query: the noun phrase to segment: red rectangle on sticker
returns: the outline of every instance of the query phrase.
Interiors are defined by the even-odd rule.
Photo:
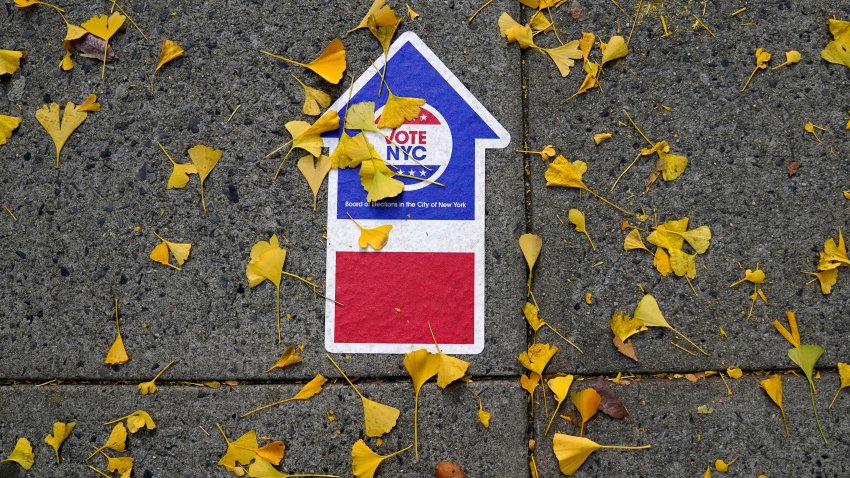
[[[406,252],[336,252],[335,299],[345,306],[335,306],[334,339],[335,343],[367,343],[428,344],[433,343],[428,327],[429,321],[440,344],[474,344],[475,253]]]

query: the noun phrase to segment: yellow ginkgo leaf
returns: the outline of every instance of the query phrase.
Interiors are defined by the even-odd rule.
[[[544,436],[547,434],[555,417],[558,415],[558,411],[562,403],[568,395],[568,392],[574,379],[574,375],[567,375],[565,376],[557,376],[547,381],[548,386],[555,396],[557,403],[556,407],[550,419],[544,432]]]
[[[376,202],[386,198],[395,197],[401,194],[404,189],[404,182],[393,178],[394,174],[380,161],[373,159],[372,160],[361,163],[359,174],[361,178],[361,183],[367,192],[367,196],[366,200],[369,202]]]
[[[120,478],[130,478],[132,474],[132,470],[134,463],[134,457],[111,457],[102,451],[101,452],[107,459],[107,471],[116,472],[120,474]]]
[[[441,352],[438,352],[437,356],[439,360],[439,368],[437,378],[437,384],[439,388],[444,388],[455,381],[464,377],[469,366],[469,362],[463,360],[456,357],[450,356]]]
[[[309,69],[330,83],[334,84],[338,84],[341,79],[346,68],[346,54],[344,46],[342,42],[339,38],[334,38],[325,48],[318,57],[308,63],[301,63],[261,49],[260,52],[269,56]]]
[[[412,351],[406,354],[403,360],[403,364],[411,377],[415,393],[414,404],[414,445],[417,462],[418,460],[418,408],[419,394],[422,387],[425,383],[439,372],[440,364],[439,358],[424,348]]]
[[[844,240],[842,231],[839,228],[838,239],[837,243],[832,237],[827,238],[824,243],[820,256],[818,266],[818,271],[833,269],[844,266],[850,265]]]
[[[657,152],[659,158],[654,169],[662,174],[662,178],[666,181],[672,181],[678,178],[685,170],[688,164],[688,158],[683,155],[674,154],[662,151]]]
[[[313,116],[317,116],[321,114],[321,110],[328,107],[331,102],[331,97],[326,93],[318,89],[309,86],[302,82],[302,81],[292,73],[291,77],[297,81],[304,91],[305,99],[302,108],[302,112],[307,115]]]
[[[535,332],[539,330],[546,323],[543,319],[539,317],[539,308],[530,302],[526,302],[523,309],[523,313],[526,319],[529,324]]]
[[[697,254],[701,254],[705,253],[710,245],[710,241],[712,236],[709,226],[701,226],[678,234],[694,249]]]
[[[522,374],[520,376],[520,384],[523,389],[533,396],[534,391],[538,385],[541,379],[540,375],[531,371],[528,375]]]
[[[531,27],[534,31],[541,32],[541,31],[545,33],[552,30],[554,28],[552,22],[546,16],[545,11],[539,11],[532,15],[529,23]]]
[[[218,464],[230,469],[240,465],[246,465],[256,457],[256,451],[258,448],[258,444],[256,431],[250,430],[232,442],[230,442],[219,425],[219,430],[227,443],[227,449],[225,453],[218,462]]]
[[[519,355],[518,360],[525,368],[542,376],[546,366],[554,355],[558,350],[557,346],[548,344],[534,343]]]
[[[390,10],[392,12],[392,16],[387,15],[386,18],[373,18],[369,20],[368,27],[373,36],[379,41],[386,56],[395,33],[402,20],[402,18],[396,15],[394,11]]]
[[[410,4],[405,4],[407,10],[408,16],[409,17],[411,21],[413,21],[420,16],[420,14],[414,11],[409,5]]]
[[[850,387],[850,364],[839,362],[838,361],[837,366],[840,382],[839,387],[834,397],[830,403],[829,408],[833,406],[841,391],[845,388]]]
[[[4,50],[0,50],[0,75],[15,73],[20,67],[20,60],[26,57],[26,51]]]
[[[276,293],[278,342],[281,342],[280,295],[280,282],[286,257],[286,250],[280,247],[276,234],[273,234],[268,241],[258,241],[251,249],[249,262],[246,267],[246,276],[249,282],[249,287],[254,288],[265,280],[268,280],[274,284],[276,288]]]
[[[325,377],[318,373],[315,377],[306,384],[294,395],[292,397],[273,402],[269,404],[258,407],[241,415],[240,418],[246,417],[260,411],[295,400],[308,400],[322,391],[322,386],[328,381]]]
[[[116,337],[111,346],[105,358],[104,363],[108,365],[121,365],[127,363],[129,357],[126,351],[120,331],[120,327],[118,311],[118,300],[116,297],[115,302],[115,311],[116,333]]]
[[[578,160],[570,162],[564,157],[560,155],[549,165],[545,173],[546,186],[557,186],[582,189],[586,190],[587,186],[583,183],[582,176],[587,171],[587,166],[585,162]]]
[[[801,347],[801,339],[796,318],[796,313],[793,311],[786,311],[785,314],[789,323],[790,331],[783,326],[778,320],[774,320],[772,324],[779,333],[794,347]]]
[[[360,223],[352,218],[349,213],[349,217],[360,230],[360,235],[358,239],[358,243],[359,247],[364,248],[370,246],[376,250],[381,250],[387,243],[389,238],[389,234],[392,229],[393,225],[383,225],[370,228],[363,227]]]
[[[0,115],[0,145],[6,145],[7,139],[11,138],[13,132],[21,123],[23,118],[4,115]]]
[[[681,234],[687,230],[689,218],[685,217],[681,219],[668,221],[660,225],[651,233],[647,237],[647,241],[652,244],[665,249],[670,250],[682,249],[684,243],[684,239]]]
[[[360,102],[349,106],[346,112],[344,126],[346,130],[352,129],[370,132],[379,132],[375,120],[375,102]]]
[[[189,174],[197,174],[198,170],[196,166],[190,162],[191,163],[177,163],[171,156],[161,143],[157,142],[157,144],[174,167],[167,183],[167,189],[182,189],[189,183]]]
[[[761,284],[765,281],[766,277],[764,271],[758,268],[754,271],[747,268],[744,274],[744,277],[733,283],[728,287],[734,287],[746,281],[750,282],[754,284]]]
[[[520,236],[518,240],[518,243],[527,264],[529,272],[529,276],[531,276],[534,267],[541,251],[543,242],[541,237],[535,234],[528,233]]]
[[[771,58],[771,54],[765,50],[761,48],[757,48],[755,51],[755,63],[756,65],[741,90],[742,92],[746,89],[756,72],[760,69],[765,69],[767,66],[767,64]]]
[[[524,49],[529,47],[536,48],[534,41],[534,36],[532,30],[532,26],[528,24],[522,25],[512,18],[507,12],[503,12],[498,19],[498,24],[501,36],[505,37],[508,44],[516,42],[519,44],[520,48]]]
[[[492,417],[492,413],[484,409],[482,401],[480,397],[477,397],[479,405],[478,412],[479,421],[485,428],[489,428]]]
[[[248,476],[252,478],[288,478],[288,476],[277,470],[272,463],[258,456],[251,464],[248,470]]]
[[[56,154],[56,168],[59,168],[59,160],[61,151],[71,134],[84,122],[87,117],[87,113],[80,110],[73,102],[68,102],[65,107],[61,121],[60,118],[60,106],[54,102],[49,105],[45,105],[36,111],[35,117],[50,136],[54,143]]]
[[[628,250],[641,249],[649,252],[649,250],[643,241],[638,229],[633,228],[625,237],[623,246],[624,250]]]
[[[284,125],[285,129],[291,134],[292,140],[277,148],[265,156],[268,157],[283,149],[286,145],[291,145],[288,151],[283,157],[275,173],[274,178],[277,178],[285,161],[294,149],[303,149],[316,157],[321,156],[324,142],[320,134],[330,131],[335,130],[339,127],[339,117],[336,110],[329,110],[312,124],[312,125],[304,121],[290,121]]]
[[[322,155],[317,158],[311,155],[307,155],[299,159],[297,163],[297,167],[307,181],[314,197],[313,205],[313,209],[316,210],[317,204],[317,196],[323,182],[331,169],[331,161],[327,156]]]
[[[657,301],[652,294],[645,294],[638,303],[634,312],[634,318],[639,320],[645,325],[649,327],[659,327],[668,328],[690,344],[706,357],[710,355],[706,352],[686,336],[670,325],[663,316]]]
[[[785,62],[772,68],[773,71],[781,67],[790,65],[798,63],[801,60],[802,56],[800,52],[795,50],[785,51],[786,60]]]
[[[600,47],[602,51],[602,58],[600,64],[602,66],[611,61],[625,57],[629,54],[628,46],[623,37],[618,35],[616,35],[611,37],[607,43],[600,42]]]
[[[736,367],[728,367],[727,369],[727,373],[729,377],[736,380],[742,378],[743,374],[743,372],[740,368]]]
[[[595,144],[598,145],[607,140],[611,139],[614,136],[610,133],[599,133],[593,135],[593,139]]]
[[[382,25],[387,25],[395,22],[396,16],[391,7],[387,5],[386,0],[373,0],[373,2],[366,14],[357,26],[348,31],[349,33],[360,29],[369,27],[370,22]]]
[[[570,70],[574,65],[576,60],[582,58],[582,53],[579,47],[579,40],[573,40],[557,47],[551,48],[543,48],[542,50],[550,57],[557,67],[562,77],[568,77]]]
[[[283,458],[285,451],[285,445],[283,441],[272,441],[257,449],[256,453],[257,453],[259,459],[266,461],[274,465],[279,465]]]
[[[673,272],[670,257],[662,247],[658,247],[654,255],[653,264],[660,274],[664,277],[668,275]]]
[[[101,108],[101,104],[97,102],[97,96],[92,93],[87,96],[86,100],[77,107],[78,111],[91,112],[99,112]]]
[[[826,20],[830,31],[833,38],[821,52],[821,58],[830,63],[841,64],[850,67],[850,22],[831,18]]]
[[[96,449],[87,459],[87,460],[103,450],[108,449],[119,452],[124,452],[126,449],[127,429],[124,424],[125,423],[119,421],[113,428],[104,445]]]
[[[222,156],[222,151],[205,145],[199,144],[188,149],[188,154],[192,163],[197,168],[197,173],[200,179],[202,207],[206,213],[206,209],[204,195],[204,185],[205,181]]]
[[[66,423],[62,422],[55,422],[53,426],[53,433],[46,436],[44,442],[53,448],[55,452],[57,463],[61,463],[59,452],[60,447],[71,434],[76,425],[75,422],[70,422]]]
[[[301,363],[302,360],[300,354],[295,346],[288,346],[281,355],[278,360],[273,366],[268,369],[267,368],[267,372],[277,368],[284,368],[294,364]]]
[[[585,425],[597,412],[601,403],[601,396],[592,386],[579,392],[573,393],[571,397],[572,402],[580,414],[581,418],[580,436],[583,436],[583,432]]]
[[[716,470],[722,473],[726,473],[729,471],[729,467],[738,459],[736,457],[730,461],[726,462],[721,459],[715,459],[714,466]]]
[[[81,27],[100,39],[104,40],[104,48],[102,74],[102,80],[105,76],[105,69],[107,58],[108,46],[110,38],[123,26],[126,17],[115,10],[110,16],[104,15],[98,15],[82,23]]]
[[[832,288],[837,281],[838,275],[838,269],[830,269],[816,272],[802,271],[805,274],[815,276],[819,283],[823,294],[826,295],[830,294]]]
[[[425,104],[425,100],[421,98],[396,96],[390,92],[386,103],[383,109],[379,120],[377,124],[377,128],[396,128],[402,125],[404,122],[412,120],[418,117],[420,112],[420,107]]]
[[[176,362],[173,360],[169,363],[158,372],[153,379],[147,382],[143,382],[138,385],[141,395],[148,395],[156,393],[158,389],[155,382],[166,370]]]
[[[686,277],[689,279],[695,278],[696,274],[696,255],[685,253],[677,249],[671,249],[669,252],[672,271],[679,277]]]
[[[142,429],[153,430],[157,428],[152,416],[144,410],[137,410],[122,419],[126,419],[127,430],[132,434],[137,432]]]
[[[8,457],[4,459],[0,459],[0,463],[8,461],[16,462],[25,470],[29,470],[33,466],[35,457],[30,441],[26,438],[22,437],[18,439],[14,448]]]
[[[610,327],[615,336],[619,338],[623,342],[633,335],[643,331],[648,330],[646,326],[642,320],[638,318],[631,318],[621,311],[615,311],[612,315],[610,323]]]
[[[183,56],[184,50],[181,46],[172,40],[168,39],[164,39],[162,44],[159,58],[155,70],[152,75],[150,85],[151,93],[153,91],[155,75],[164,65]]]
[[[619,446],[601,445],[586,438],[556,433],[553,438],[553,451],[559,463],[559,468],[562,473],[569,476],[573,475],[593,452],[600,449],[615,449],[634,450],[650,448],[650,445],[636,446]]]
[[[371,400],[365,397],[347,376],[344,372],[328,353],[326,356],[361,399],[364,411],[364,416],[365,432],[367,436],[378,438],[393,429],[401,412],[394,407]]]
[[[814,369],[818,361],[825,351],[821,346],[817,345],[808,344],[792,348],[787,351],[788,356],[804,373],[809,384],[809,390],[812,406],[816,419],[817,426],[824,443],[827,444],[827,439],[823,431],[814,399],[816,393],[816,389],[813,380]]]
[[[586,228],[585,217],[584,213],[583,213],[577,209],[573,208],[569,210],[568,215],[569,220],[575,227],[576,231],[584,234],[587,238],[591,246],[594,251],[596,250],[595,246]]]
[[[352,459],[352,472],[355,478],[373,478],[377,469],[383,461],[409,449],[414,445],[411,445],[388,455],[379,455],[370,449],[366,443],[360,438],[352,447],[351,457]]]
[[[768,378],[760,381],[760,386],[774,403],[779,407],[785,428],[786,434],[788,436],[788,429],[786,417],[784,412],[782,380],[780,375],[775,374]]]
[[[183,265],[189,257],[192,245],[189,243],[179,243],[167,241],[154,231],[154,235],[161,241],[151,252],[149,256],[152,260],[177,270],[181,270],[180,268],[171,264],[169,253],[174,256],[175,260],[179,265]]]
[[[363,132],[351,137],[344,130],[341,134],[339,142],[330,156],[332,167],[341,169],[357,167],[363,162],[375,158],[379,158],[379,155]]]

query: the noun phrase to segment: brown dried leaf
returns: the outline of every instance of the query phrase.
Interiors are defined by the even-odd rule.
[[[798,172],[801,165],[802,164],[798,161],[792,161],[788,163],[787,168],[787,172],[789,177],[795,176]]]
[[[615,335],[613,338],[613,343],[619,352],[638,363],[638,361],[633,344],[631,340],[628,340],[624,343],[620,338]]]
[[[444,461],[436,464],[435,469],[435,478],[466,478],[466,476],[460,467],[460,466],[453,462],[448,461]]]
[[[87,33],[80,38],[71,42],[73,44],[78,54],[83,57],[96,59],[102,61],[104,56],[104,49],[106,45],[105,41],[89,33]],[[112,61],[115,56],[114,51],[111,46],[107,48],[106,61]]]
[[[599,377],[593,387],[601,397],[601,402],[599,408],[600,411],[612,418],[618,419],[622,419],[628,415],[628,412],[621,400],[617,396],[607,385],[602,377]]]

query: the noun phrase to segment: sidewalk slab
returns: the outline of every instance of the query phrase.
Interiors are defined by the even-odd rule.
[[[784,361],[786,345],[770,324],[796,309],[804,342],[821,344],[827,351],[820,364],[831,365],[848,357],[848,321],[839,319],[850,296],[850,288],[842,276],[828,297],[800,271],[814,269],[824,240],[847,226],[842,191],[847,188],[843,157],[850,153],[850,141],[843,131],[848,114],[832,100],[843,90],[848,69],[821,61],[819,54],[830,38],[825,21],[837,13],[832,2],[792,2],[782,9],[750,5],[744,13],[730,16],[740,5],[692,2],[644,3],[644,16],[633,32],[629,56],[606,65],[602,79],[603,92],[596,90],[563,102],[577,90],[584,76],[579,61],[567,78],[561,78],[550,59],[531,50],[526,54],[529,77],[529,146],[535,149],[551,143],[569,159],[588,162],[584,183],[630,211],[655,213],[659,222],[689,217],[691,227],[709,225],[713,236],[709,250],[697,258],[696,297],[684,278],[659,276],[646,252],[622,250],[626,231],[620,231],[621,214],[590,195],[561,187],[544,188],[547,164],[536,157],[529,158],[533,230],[544,238],[544,248],[536,269],[534,290],[544,318],[584,349],[583,356],[565,345],[554,361],[556,368],[591,374],[599,373],[703,370],[737,365],[749,369],[773,368]],[[690,356],[671,347],[672,333],[653,331],[634,338],[640,364],[621,356],[611,344],[610,318],[615,309],[631,314],[641,295],[639,286],[655,295],[668,321],[710,353],[710,357]],[[566,9],[553,10],[563,41],[579,38],[584,30],[606,41],[613,35],[629,36],[635,4],[620,12],[612,2],[582,2],[586,20],[577,23]],[[643,188],[656,157],[641,159],[610,193],[611,185],[641,149],[648,146],[627,121],[624,108],[653,141],[668,140],[672,152],[688,156],[689,165],[680,178],[669,183],[659,179],[646,194]],[[755,47],[767,48],[774,56],[771,67],[782,63],[785,50],[799,50],[804,58],[798,65],[758,72],[745,92],[740,89],[755,65]],[[768,276],[763,288],[769,303],[759,302],[748,320],[752,284],[728,288],[758,263]],[[566,219],[570,208],[583,210],[596,252]],[[807,120],[827,128],[820,143],[802,129]],[[596,146],[592,135],[609,131],[614,138]],[[536,339],[563,345],[555,335],[544,330]],[[700,28],[693,30],[694,14],[712,29],[714,36]],[[789,178],[788,162],[800,161],[798,174]],[[664,15],[671,35],[664,39],[660,16]],[[628,219],[635,224],[649,232],[653,223]],[[583,301],[587,291],[593,295],[592,306]],[[538,44],[553,40],[537,37]],[[723,339],[720,326],[729,334]]]
[[[20,436],[29,437],[36,455],[35,465],[26,476],[91,476],[84,462],[94,446],[102,445],[112,428],[101,424],[142,408],[150,413],[159,427],[153,432],[142,430],[128,438],[128,455],[137,458],[133,476],[153,478],[175,476],[232,476],[216,463],[227,448],[214,423],[220,423],[231,441],[253,428],[259,435],[285,441],[286,449],[281,469],[291,473],[321,473],[351,476],[350,449],[360,437],[380,454],[389,454],[412,443],[413,390],[410,383],[374,383],[357,385],[365,396],[399,408],[402,412],[395,429],[385,436],[381,448],[363,434],[361,402],[347,384],[328,384],[320,394],[304,402],[293,402],[240,419],[240,414],[258,405],[294,395],[301,387],[297,385],[243,385],[213,389],[200,387],[162,386],[156,395],[141,397],[135,386],[72,385],[51,387],[15,386],[0,387],[0,398],[6,405],[0,417],[0,446],[6,453]],[[376,477],[417,477],[433,475],[434,464],[445,459],[460,463],[470,476],[527,476],[527,431],[526,404],[515,382],[490,381],[463,385],[453,385],[442,391],[432,384],[425,385],[420,396],[420,462],[415,464],[413,449],[382,464]],[[76,429],[62,448],[63,462],[57,466],[53,452],[41,439],[52,431],[52,422],[77,420]],[[470,391],[478,393],[493,416],[489,430],[477,422],[478,403]],[[90,462],[103,469],[105,459],[101,458]]]
[[[850,470],[850,462],[845,451],[850,443],[848,435],[847,397],[840,397],[831,411],[827,407],[838,386],[838,376],[833,373],[824,373],[816,383],[818,392],[816,401],[828,443],[824,444],[817,430],[805,378],[783,375],[784,402],[790,433],[786,438],[779,410],[759,387],[759,381],[767,376],[746,376],[739,380],[726,379],[734,395],[728,396],[722,381],[716,375],[693,384],[684,379],[645,378],[627,385],[608,384],[624,403],[631,415],[622,420],[614,420],[600,413],[585,425],[585,436],[600,444],[629,446],[651,444],[651,449],[633,451],[601,450],[595,451],[574,476],[579,477],[604,476],[633,477],[660,476],[702,477],[708,465],[712,467],[712,476],[726,476],[713,469],[716,458],[728,461],[738,458],[731,467],[728,476],[756,477],[760,470],[769,477],[790,476],[845,476]],[[556,432],[578,436],[578,428],[557,416],[548,435],[543,437],[548,418],[537,412],[535,423],[537,440],[536,455],[540,476],[561,476],[552,448],[552,435]],[[560,414],[578,414],[568,399],[560,408]],[[593,382],[574,382],[572,392],[589,387]],[[714,412],[702,415],[696,409],[704,405]],[[543,411],[539,392],[536,410]]]
[[[280,158],[261,158],[289,138],[282,125],[292,119],[308,119],[301,114],[302,92],[290,73],[338,98],[348,84],[329,86],[311,73],[257,53],[261,48],[308,62],[337,34],[346,43],[350,75],[359,76],[382,51],[367,30],[345,34],[365,13],[368,6],[343,2],[333,7],[307,2],[246,4],[220,1],[176,6],[157,0],[123,5],[150,38],[146,41],[129,23],[110,43],[119,59],[107,65],[105,81],[100,80],[100,62],[81,58],[70,74],[55,68],[62,54],[58,40],[66,31],[60,17],[46,7],[10,10],[7,29],[21,33],[3,47],[25,49],[30,53],[18,73],[0,81],[0,99],[25,121],[2,151],[5,165],[0,180],[0,198],[19,218],[0,220],[3,318],[0,322],[0,376],[12,379],[144,379],[171,359],[180,359],[168,375],[176,379],[269,378],[265,372],[287,344],[304,344],[304,361],[323,360],[325,302],[300,282],[285,279],[282,287],[283,323],[283,345],[277,344],[274,286],[247,287],[245,268],[252,245],[277,233],[288,253],[285,269],[324,285],[326,189],[321,189],[317,211],[311,210],[310,191],[294,164],[300,154],[293,153],[277,182],[271,180]],[[523,265],[513,242],[525,227],[521,165],[511,153],[521,136],[519,52],[502,48],[495,22],[499,12],[489,8],[470,26],[464,20],[478,6],[472,0],[447,4],[411,4],[422,16],[398,30],[414,30],[511,133],[515,142],[504,150],[487,153],[487,315],[485,352],[472,358],[474,375],[504,375],[517,372],[516,358],[527,334],[514,313],[521,304]],[[103,110],[91,114],[64,147],[60,171],[53,169],[53,146],[33,114],[47,101],[80,103],[91,91],[97,94]],[[156,144],[160,142],[178,162],[187,161],[186,149],[200,142],[223,150],[223,157],[204,185],[208,212],[202,212],[195,178],[184,190],[165,190],[171,166]],[[180,273],[152,262],[147,255],[157,243],[154,231],[173,241],[193,243],[192,255]],[[122,337],[132,360],[117,370],[103,365],[103,358],[114,337],[113,297],[120,297]],[[400,356],[375,356],[355,363],[354,375],[397,376],[404,374]],[[185,57],[169,64],[157,76],[154,94],[147,89],[163,38],[174,39],[186,49]],[[62,1],[70,22],[80,23],[105,10],[108,4]],[[309,378],[314,371],[296,368],[275,374],[287,378]],[[405,4],[393,2],[400,14]]]

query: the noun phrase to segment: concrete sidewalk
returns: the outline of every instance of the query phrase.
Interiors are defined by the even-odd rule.
[[[826,410],[838,386],[836,362],[850,362],[849,284],[843,273],[827,297],[799,271],[814,270],[823,241],[848,225],[843,189],[849,189],[846,93],[850,69],[822,61],[818,55],[829,39],[826,18],[850,18],[850,9],[826,1],[785,3],[643,2],[626,58],[605,65],[602,87],[567,101],[584,78],[579,62],[565,79],[545,54],[504,44],[496,23],[503,10],[522,23],[535,12],[512,0],[493,1],[470,25],[465,19],[481,4],[476,0],[407,3],[422,16],[398,29],[416,33],[512,135],[511,146],[487,152],[486,347],[482,354],[468,357],[472,381],[439,389],[429,382],[421,393],[419,416],[421,460],[415,464],[411,450],[383,463],[376,477],[431,477],[436,461],[456,460],[471,478],[528,477],[531,452],[543,477],[561,476],[552,451],[552,433],[578,434],[578,429],[560,417],[545,436],[554,398],[536,392],[533,407],[519,383],[518,355],[535,341],[556,344],[560,349],[545,372],[576,374],[573,392],[585,388],[599,375],[639,374],[629,385],[609,384],[631,413],[624,421],[599,415],[587,425],[587,437],[606,445],[653,445],[640,451],[598,450],[575,476],[699,477],[714,460],[738,458],[728,476],[844,476],[850,474],[848,396]],[[335,358],[366,395],[401,409],[398,425],[381,444],[363,434],[361,401],[324,356],[324,302],[298,283],[283,281],[284,344],[303,344],[303,364],[267,373],[278,356],[273,285],[248,289],[244,271],[252,244],[277,232],[288,252],[286,270],[324,282],[326,185],[313,212],[308,186],[290,160],[276,183],[271,180],[278,160],[261,157],[290,138],[282,124],[301,118],[302,92],[290,73],[338,98],[348,84],[327,85],[312,74],[258,54],[260,48],[307,62],[335,35],[343,38],[351,76],[358,77],[382,51],[366,30],[347,34],[369,8],[365,2],[245,2],[221,0],[199,4],[128,0],[121,4],[150,38],[128,25],[109,42],[117,56],[101,82],[99,61],[81,58],[72,72],[58,70],[64,23],[45,5],[20,10],[6,0],[0,48],[28,51],[20,72],[0,77],[0,112],[25,118],[0,153],[0,200],[18,217],[0,216],[0,459],[25,435],[33,444],[37,461],[25,477],[97,476],[85,467],[85,457],[109,435],[103,423],[141,408],[151,412],[159,429],[130,436],[129,453],[137,459],[134,477],[229,476],[216,462],[226,449],[215,422],[233,439],[250,429],[287,443],[282,471],[351,476],[350,448],[359,437],[383,455],[412,444],[413,391],[400,355],[340,355]],[[709,250],[699,257],[693,292],[684,278],[661,277],[643,251],[623,251],[622,214],[573,188],[544,188],[547,162],[515,151],[549,144],[570,159],[589,163],[584,179],[591,188],[631,211],[656,212],[659,222],[689,216],[692,226],[708,225],[714,235]],[[816,399],[828,444],[818,436],[804,376],[784,375],[786,412],[791,432],[786,438],[778,410],[758,386],[766,371],[794,371],[787,344],[770,323],[796,309],[803,341],[824,346]],[[710,354],[692,356],[671,346],[673,333],[656,328],[633,337],[640,363],[620,355],[611,343],[610,318],[615,309],[631,313],[641,296],[639,285],[656,296],[667,320]],[[637,2],[582,2],[580,12],[567,4],[552,11],[564,42],[592,30],[599,39],[629,35]],[[93,91],[102,105],[67,141],[60,170],[53,169],[53,145],[33,115],[46,102],[80,102]],[[679,179],[642,190],[654,159],[641,159],[610,193],[612,181],[646,144],[626,120],[625,109],[653,141],[666,139],[675,153],[688,155],[689,167]],[[205,185],[208,213],[201,211],[196,181],[180,191],[164,189],[171,167],[156,142],[182,162],[187,148],[201,142],[225,151]],[[545,328],[533,335],[522,316],[527,271],[515,239],[531,231],[545,240],[533,287],[542,317],[582,348],[581,354]],[[146,256],[158,242],[152,232],[193,245],[191,258],[180,273],[152,262]],[[241,412],[291,395],[318,372],[332,379],[318,396],[239,419]],[[804,59],[794,66],[758,72],[745,93],[740,88],[753,68],[755,47],[767,48],[779,65],[785,50],[800,50]],[[124,367],[102,365],[115,332],[112,297],[121,298],[121,333],[131,359]],[[748,320],[752,286],[727,287],[758,263],[767,272],[767,304],[759,302]],[[164,37],[179,42],[187,54],[158,73],[154,95],[147,88]],[[77,421],[77,427],[63,448],[61,465],[43,440],[55,421]],[[72,24],[109,11],[110,2],[61,1]],[[744,369],[744,379],[727,380],[732,396],[717,375],[693,383],[669,374],[730,368]],[[149,379],[170,360],[178,361],[160,380],[157,394],[141,397],[135,384]],[[583,210],[597,251],[565,219],[570,208]],[[476,393],[493,417],[489,429],[478,423]],[[802,129],[807,120],[825,127],[820,143]],[[0,464],[0,478],[18,476],[17,465]],[[233,381],[216,389],[193,385],[205,380]],[[556,46],[552,33],[535,37],[540,46]],[[595,146],[592,135],[610,131],[614,138]],[[789,178],[787,165],[799,160],[799,173]],[[697,15],[712,31],[691,28]],[[568,399],[559,414],[576,413]],[[663,38],[662,14],[671,34]],[[405,4],[390,2],[399,15]]]

